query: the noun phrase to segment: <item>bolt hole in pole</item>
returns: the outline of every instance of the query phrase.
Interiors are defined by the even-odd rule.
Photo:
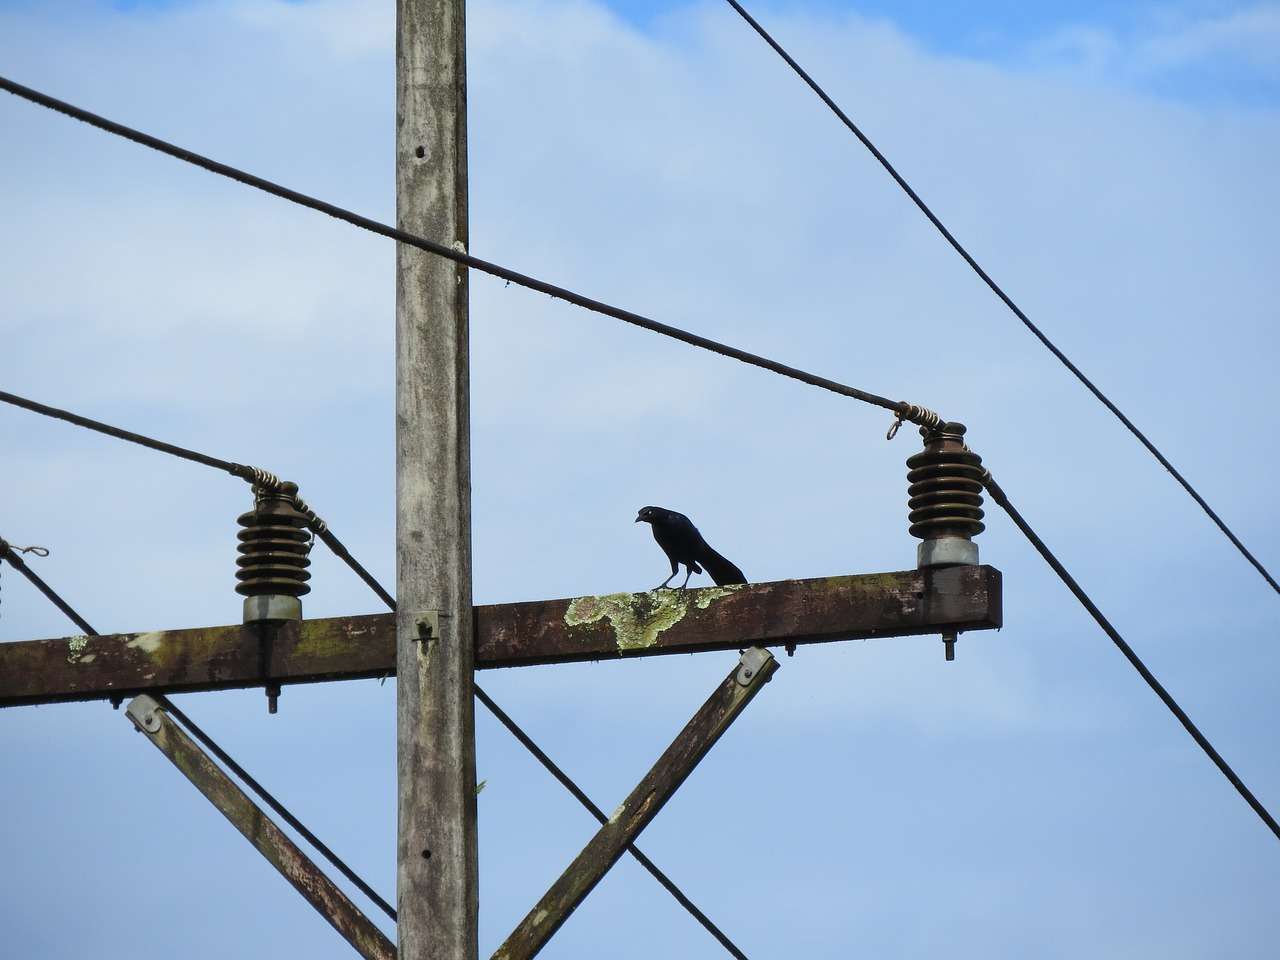
[[[917,549],[917,567],[921,569],[978,564],[978,547],[973,538],[984,530],[982,503],[983,471],[980,457],[964,443],[965,425],[955,422],[943,422],[932,428],[920,427],[925,450],[908,458],[910,534],[922,540]],[[954,661],[957,632],[942,634],[945,661]]]
[[[430,860],[431,856],[431,851],[428,849],[424,849],[421,854],[424,860]]]

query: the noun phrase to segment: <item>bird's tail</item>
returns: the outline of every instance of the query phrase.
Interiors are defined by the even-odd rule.
[[[742,584],[748,583],[745,576],[737,566],[707,546],[705,555],[701,559],[702,565],[717,585]]]

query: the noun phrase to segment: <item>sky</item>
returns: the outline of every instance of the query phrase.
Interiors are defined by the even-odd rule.
[[[596,297],[957,420],[1015,503],[1265,804],[1279,810],[1277,598],[1165,473],[971,274],[869,156],[723,3],[474,0],[468,9],[471,252]],[[1004,629],[962,636],[951,664],[934,636],[799,649],[642,836],[640,845],[752,957],[1274,957],[1280,848],[1011,525],[994,507],[979,548],[1004,575]],[[750,7],[868,133],[1006,290],[1163,449],[1273,572],[1280,569],[1277,436],[1257,425],[1278,400],[1275,229],[1280,203],[1280,3],[851,3],[823,0]],[[3,389],[286,476],[382,583],[394,584],[394,250],[388,242],[120,141],[8,96],[0,98],[0,379]],[[479,275],[471,280],[473,543],[478,604],[645,589],[667,574],[665,560],[634,512],[649,503],[680,509],[754,581],[908,569],[916,557],[905,519],[905,459],[918,449],[911,430],[886,443],[889,414],[686,347]],[[12,956],[347,957],[350,949],[109,705],[97,703],[0,710],[0,928]],[[394,14],[385,2],[0,3],[0,74],[378,219],[394,217]],[[31,565],[104,633],[236,623],[234,518],[250,505],[244,484],[216,472],[9,408],[0,409],[0,537],[52,551]],[[395,895],[394,683],[358,682],[286,688],[274,717],[257,691],[182,696],[184,708],[388,899]],[[485,672],[480,682],[605,809],[614,809],[735,661],[721,654]],[[595,823],[484,711],[477,712],[482,955],[491,953],[592,834]],[[544,957],[717,957],[724,953],[639,867],[622,861],[556,935]],[[0,569],[0,642],[77,632],[10,568]],[[307,617],[379,612],[379,601],[334,558],[317,551]]]

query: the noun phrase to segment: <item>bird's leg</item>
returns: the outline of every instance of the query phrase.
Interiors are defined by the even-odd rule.
[[[692,574],[692,567],[687,565],[686,566],[686,577],[679,589],[683,592],[687,587],[688,582]]]
[[[667,586],[678,572],[678,563],[671,561],[672,573],[661,583],[654,588],[652,592],[659,590]]]

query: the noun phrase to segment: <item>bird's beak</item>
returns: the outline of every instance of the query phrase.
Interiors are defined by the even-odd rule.
[[[637,516],[634,522],[642,522],[643,518],[641,516]]]

